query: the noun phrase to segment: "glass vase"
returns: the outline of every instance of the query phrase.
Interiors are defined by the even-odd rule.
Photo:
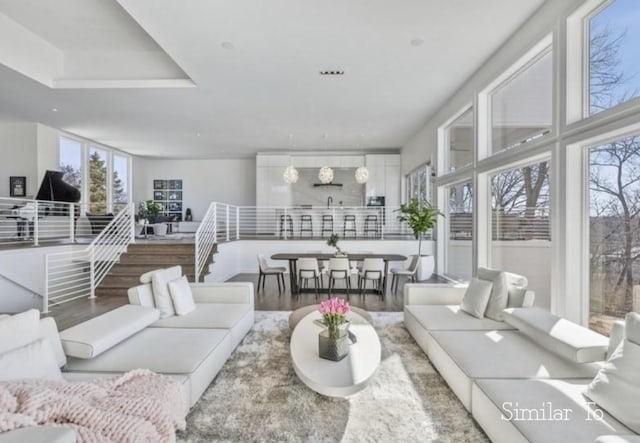
[[[348,355],[349,347],[349,342],[347,329],[348,323],[343,326],[332,326],[320,332],[319,337],[319,356],[321,358],[333,361],[340,361]]]

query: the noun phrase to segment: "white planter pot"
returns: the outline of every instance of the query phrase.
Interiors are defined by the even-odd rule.
[[[434,256],[430,255],[422,255],[420,258],[418,271],[417,278],[419,281],[423,281],[429,279],[432,275],[434,271],[435,267],[435,263]]]
[[[167,224],[165,223],[158,223],[153,225],[154,233],[157,236],[165,236],[167,233]]]

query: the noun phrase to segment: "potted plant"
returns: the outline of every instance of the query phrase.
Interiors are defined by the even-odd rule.
[[[418,280],[425,280],[429,278],[433,272],[435,263],[432,255],[421,255],[421,248],[422,236],[429,231],[433,229],[437,221],[437,216],[444,216],[439,210],[426,201],[421,201],[417,198],[412,198],[408,203],[402,204],[396,212],[399,212],[398,220],[406,223],[413,232],[415,239],[418,240],[418,254],[420,258],[420,264],[418,272]]]
[[[346,256],[346,253],[343,253],[338,245],[338,242],[340,238],[338,234],[334,233],[328,237],[327,241],[327,245],[334,247],[336,250],[335,256]]]
[[[323,318],[323,323],[327,328],[319,333],[319,357],[325,359],[335,361],[340,361],[348,354],[349,348],[347,327],[349,323],[346,317],[350,311],[350,304],[346,301],[336,297],[319,303],[318,310]]]
[[[149,225],[155,223],[155,218],[164,210],[164,206],[161,203],[155,202],[152,200],[147,200],[140,203],[138,215],[140,219],[144,220],[148,220]]]

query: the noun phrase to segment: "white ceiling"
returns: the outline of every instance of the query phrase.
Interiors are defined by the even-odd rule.
[[[245,157],[269,150],[380,149],[400,148],[439,106],[527,19],[544,0],[346,0],[305,1],[295,0],[192,0],[185,2],[170,0],[43,0],[0,0],[0,15],[17,25],[3,28],[38,44],[51,45],[55,62],[59,50],[61,66],[38,77],[31,71],[38,54],[21,47],[21,58],[0,42],[0,118],[38,121],[138,155],[189,158]],[[317,73],[323,69],[344,69],[344,77],[322,77]],[[411,45],[413,38],[425,41],[420,47]]]

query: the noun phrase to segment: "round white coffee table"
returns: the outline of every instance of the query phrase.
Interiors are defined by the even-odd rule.
[[[324,329],[313,321],[321,318],[320,312],[315,311],[304,317],[295,328],[291,337],[290,350],[294,369],[301,381],[311,389],[323,395],[343,398],[354,394],[364,389],[377,370],[381,357],[381,345],[375,329],[365,320],[360,316],[352,312],[348,317],[351,323],[349,329],[357,337],[357,343],[350,345],[348,356],[338,362],[321,359],[318,354],[318,335]]]

